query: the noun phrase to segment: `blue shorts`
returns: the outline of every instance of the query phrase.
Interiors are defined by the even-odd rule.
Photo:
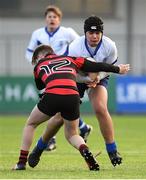
[[[79,92],[80,98],[83,98],[84,96],[85,90],[89,89],[88,88],[88,86],[84,83],[77,83],[78,90]],[[103,79],[96,85],[101,85],[105,87],[106,89],[108,85],[108,83],[109,77],[107,77]]]

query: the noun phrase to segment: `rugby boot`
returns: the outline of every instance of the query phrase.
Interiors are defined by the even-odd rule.
[[[30,154],[28,158],[28,162],[29,166],[33,168],[39,163],[41,154],[42,154],[43,150],[41,150],[36,146]]]
[[[11,169],[14,170],[26,170],[26,164],[24,163],[19,162]]]
[[[82,137],[86,143],[87,141],[87,139],[93,129],[93,127],[89,125],[87,125],[87,130],[82,132],[81,130],[80,135]]]
[[[112,152],[108,152],[109,157],[111,162],[113,166],[116,166],[118,164],[119,166],[122,162],[122,158],[120,154],[116,151]]]
[[[47,146],[45,150],[48,151],[52,151],[56,149],[56,138],[54,137],[49,140],[51,141],[49,141]]]
[[[83,148],[85,149],[81,149],[80,152],[83,157],[85,160],[89,168],[89,170],[94,171],[99,171],[99,166],[96,160],[93,156],[93,155],[89,150],[88,148]]]

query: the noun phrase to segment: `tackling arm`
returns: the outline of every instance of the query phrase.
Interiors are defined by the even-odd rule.
[[[81,68],[82,71],[89,72],[98,72],[102,71],[107,72],[120,73],[120,69],[119,66],[115,66],[110,64],[99,62],[100,63],[94,62],[90,62],[92,61],[85,60],[85,61],[82,67]]]

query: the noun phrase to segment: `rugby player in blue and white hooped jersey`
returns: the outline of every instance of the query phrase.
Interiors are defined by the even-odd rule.
[[[46,27],[43,27],[36,30],[32,33],[32,35],[31,39],[27,48],[26,55],[27,60],[31,63],[33,53],[37,46],[41,44],[48,45],[49,45],[53,48],[54,52],[58,55],[67,55],[68,51],[68,47],[70,43],[74,40],[80,36],[71,28],[67,28],[62,26],[60,26],[62,16],[62,12],[61,11],[58,7],[54,6],[49,6],[46,8],[45,15]],[[87,125],[81,120],[80,121],[80,127],[79,125],[80,130],[80,134],[86,141],[87,136],[90,132],[91,130],[91,126]],[[52,150],[56,148],[56,142],[55,138],[56,137],[52,138],[48,144],[47,150]],[[59,118],[59,114],[58,117],[56,114],[56,118]]]
[[[75,40],[70,44],[69,49],[69,56],[81,57],[90,57],[94,58],[97,62],[105,62],[111,64],[115,64],[117,61],[117,49],[115,43],[109,38],[103,35],[103,21],[99,18],[95,16],[91,16],[85,20],[84,27],[84,31],[85,35]],[[107,105],[108,97],[107,89],[106,88],[108,84],[108,79],[107,77],[103,79],[95,86],[97,87],[93,88],[90,88],[88,91],[88,95],[94,110],[97,118],[99,122],[101,132],[105,141],[106,149],[107,151],[112,164],[115,166],[121,163],[122,159],[117,150],[116,141],[115,143],[114,135],[114,131],[112,119],[108,111]],[[85,90],[89,88],[87,87],[88,82],[84,83],[78,83],[78,87],[80,94],[81,97],[85,96],[84,95]]]

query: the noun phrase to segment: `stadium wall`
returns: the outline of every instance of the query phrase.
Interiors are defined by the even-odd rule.
[[[118,49],[119,59],[119,63],[125,63],[127,62],[131,64],[132,68],[131,73],[139,75],[146,74],[146,55],[145,51],[146,47],[146,21],[144,21],[144,17],[146,17],[146,13],[145,9],[146,5],[146,0],[116,0],[116,9],[115,7],[114,17],[103,17],[105,28],[104,33],[108,36],[115,41]],[[26,61],[25,56],[25,51],[29,41],[32,31],[40,27],[44,26],[44,17],[36,18],[4,18],[0,17],[0,52],[1,56],[0,61],[1,66],[0,67],[0,75],[31,75],[31,68],[30,64]],[[73,27],[81,36],[83,33],[83,25],[84,19],[80,17],[74,18],[68,18],[64,16],[63,18],[62,25],[68,27]],[[129,7],[129,1],[132,4]],[[7,65],[9,62],[9,68]]]
[[[128,113],[132,114],[141,113],[146,113],[146,76],[111,76],[108,89],[109,93],[109,99],[108,103],[109,111],[112,113]],[[39,100],[37,91],[32,76],[27,76],[29,77],[0,77],[0,113],[10,114],[13,113],[29,113],[37,102]],[[81,111],[83,113],[91,113],[93,112],[90,104],[88,100],[87,93],[84,98],[83,100],[82,98]]]

